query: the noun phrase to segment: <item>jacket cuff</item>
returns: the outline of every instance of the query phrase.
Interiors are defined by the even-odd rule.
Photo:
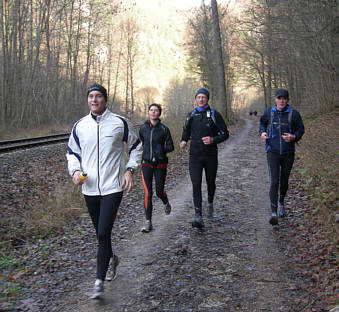
[[[73,177],[73,176],[76,171],[80,171],[78,172],[82,171],[80,169],[76,169],[71,172],[71,177]]]

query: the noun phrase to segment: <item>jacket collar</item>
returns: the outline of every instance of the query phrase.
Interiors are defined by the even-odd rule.
[[[156,125],[153,126],[151,122],[150,121],[150,120],[145,121],[145,125],[146,123],[151,130],[153,127],[157,127],[161,122],[161,121],[160,117]]]
[[[97,120],[98,116],[99,118],[100,119],[105,118],[105,117],[109,112],[108,108],[106,107],[105,111],[100,115],[93,115],[92,112],[89,112],[89,115],[95,120]]]
[[[287,104],[285,108],[283,109],[285,110],[279,111],[276,106],[272,107],[272,111],[277,112],[288,112],[286,113],[290,112],[291,109],[289,105]]]
[[[210,109],[210,108],[209,104],[206,104],[205,106],[201,108],[198,106],[196,107],[196,111],[201,112],[203,112],[209,109]]]

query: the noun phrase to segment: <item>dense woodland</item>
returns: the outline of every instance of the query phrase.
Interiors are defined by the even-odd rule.
[[[271,105],[271,99],[275,88],[282,87],[289,89],[294,106],[311,113],[328,111],[338,104],[339,90],[339,10],[337,0],[246,0],[218,3],[214,0],[202,2],[201,6],[186,11],[178,10],[167,1],[69,0],[0,0],[0,106],[1,129],[28,128],[50,125],[70,125],[79,117],[87,113],[86,90],[89,84],[97,82],[106,86],[109,93],[109,106],[113,111],[126,114],[129,110],[134,118],[144,118],[146,107],[154,101],[162,103],[167,116],[180,117],[191,107],[195,88],[203,85],[211,90],[213,104],[230,120],[234,111],[251,105],[260,110]]]
[[[199,6],[188,9],[178,9],[171,0],[0,0],[0,138],[31,134],[33,129],[42,129],[66,131],[79,118],[88,112],[86,92],[89,85],[97,81],[108,89],[108,106],[112,111],[131,117],[134,124],[147,117],[147,106],[155,101],[163,106],[163,116],[170,127],[174,139],[178,139],[182,121],[193,106],[195,90],[203,85],[211,91],[211,103],[231,122],[240,111],[256,110],[260,113],[271,105],[275,88],[287,88],[290,92],[292,105],[302,113],[307,130],[298,149],[298,157],[291,181],[291,214],[279,235],[286,235],[283,241],[288,243],[287,255],[296,263],[298,286],[309,294],[303,311],[327,311],[339,303],[337,295],[339,214],[337,202],[338,159],[339,61],[339,6],[337,0],[227,0],[196,1]],[[2,192],[0,262],[0,311],[13,311],[14,306],[43,305],[54,310],[58,308],[57,296],[68,292],[62,287],[67,284],[74,291],[83,290],[83,275],[76,268],[79,264],[75,258],[74,245],[81,245],[83,233],[81,229],[84,205],[78,188],[72,184],[65,170],[65,149],[60,145],[57,150],[31,151],[38,154],[28,161],[29,152],[3,158],[0,168]],[[173,153],[178,165],[168,179],[175,185],[187,171],[186,153]],[[139,217],[136,207],[139,203],[133,192],[127,199],[126,207]],[[84,268],[89,265],[87,244],[79,253]],[[132,233],[122,220],[120,241],[125,244],[125,232]],[[235,134],[243,126],[240,122],[229,126]],[[246,299],[258,301],[253,294],[243,292]],[[245,275],[234,272],[240,283],[246,280]],[[71,239],[64,238],[68,228],[72,231]],[[186,257],[186,248],[184,253],[174,251],[176,255]],[[147,303],[157,301],[153,297],[147,297]],[[183,287],[179,290],[174,297],[181,297]],[[93,235],[86,230],[85,240]],[[55,261],[54,254],[63,258]],[[310,279],[315,287],[308,287]],[[126,219],[134,221],[128,213]]]

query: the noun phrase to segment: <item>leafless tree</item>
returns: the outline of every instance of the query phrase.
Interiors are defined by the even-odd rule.
[[[226,21],[227,10],[223,10],[222,14],[218,16],[219,22],[213,20],[211,7],[205,6],[204,2],[199,9],[194,11],[194,15],[189,19],[188,34],[188,38],[186,43],[190,58],[189,63],[190,70],[200,77],[203,85],[211,91],[211,101],[224,115],[229,114],[227,106],[228,100],[231,100],[232,86],[227,82],[231,82],[232,70],[228,66],[230,63],[230,57],[229,53],[231,50],[229,46],[229,25],[222,20],[224,17]],[[223,32],[218,32],[216,23],[221,26]],[[221,94],[222,98],[217,99]],[[216,19],[218,17],[214,15]]]
[[[337,1],[333,0],[324,1],[308,0],[290,0],[286,1],[268,0],[259,0],[250,2],[243,19],[243,28],[244,60],[260,78],[263,92],[265,96],[265,106],[270,106],[272,94],[271,85],[275,88],[284,87],[289,89],[294,105],[299,105],[312,111],[325,111],[332,108],[337,100],[338,84],[336,79],[338,71],[338,34]]]
[[[0,74],[0,111],[1,128],[6,129],[12,127],[20,128],[47,124],[70,123],[78,116],[82,115],[87,109],[84,97],[84,91],[89,81],[108,81],[108,75],[103,71],[104,66],[98,61],[97,48],[94,44],[94,40],[104,43],[104,32],[97,31],[108,26],[107,17],[118,13],[119,2],[114,0],[110,1],[111,12],[104,9],[109,6],[99,0],[62,0],[54,1],[48,0],[8,1],[0,0]]]
[[[194,105],[194,98],[195,92],[199,85],[197,81],[191,78],[187,78],[182,81],[177,79],[173,79],[164,93],[164,102],[167,106],[169,115],[176,118],[180,118],[184,119],[189,111],[193,109]]]
[[[139,110],[142,115],[143,118],[148,118],[148,108],[150,104],[154,103],[156,98],[160,95],[159,90],[154,87],[150,86],[142,88],[137,92],[138,104],[140,105]]]
[[[211,0],[211,1],[213,28],[214,29],[213,33],[216,64],[217,76],[218,77],[216,91],[217,91],[216,98],[216,103],[220,103],[217,107],[223,115],[224,114],[227,118],[228,114],[229,116],[227,107],[228,107],[226,91],[225,70],[223,59],[223,55],[221,38],[220,31],[219,20],[218,9],[216,0]]]

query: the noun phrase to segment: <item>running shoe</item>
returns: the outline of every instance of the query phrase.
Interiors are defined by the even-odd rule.
[[[285,210],[285,206],[281,203],[279,201],[278,206],[278,213],[279,217],[284,217],[286,214]]]
[[[141,232],[147,233],[151,231],[152,231],[152,222],[150,220],[146,220],[145,224],[144,225],[141,230]]]
[[[207,216],[210,217],[210,218],[214,216],[214,210],[213,203],[208,203],[207,206],[208,213]]]
[[[118,256],[114,254],[112,258],[111,257],[111,262],[109,267],[109,271],[107,272],[106,279],[107,281],[111,281],[115,279],[117,275],[117,267],[119,264],[119,260]]]
[[[104,290],[104,284],[102,280],[100,279],[96,279],[93,290],[93,293],[91,297],[93,299],[100,299],[102,297]]]
[[[276,213],[272,213],[271,217],[270,218],[269,222],[272,226],[277,225],[278,225],[278,218]]]
[[[192,221],[192,227],[199,228],[199,229],[203,229],[204,228],[204,224],[202,216],[195,216],[193,220]]]
[[[164,206],[164,208],[165,214],[169,215],[171,211],[171,206],[169,202],[167,202]]]

